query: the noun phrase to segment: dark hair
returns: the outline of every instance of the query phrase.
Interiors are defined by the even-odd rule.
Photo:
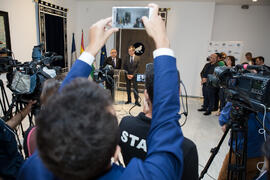
[[[37,143],[40,156],[47,168],[52,171],[55,175],[61,179],[72,180],[72,179],[83,180],[96,178],[106,172],[113,156],[118,142],[118,127],[117,118],[111,113],[112,103],[111,98],[108,92],[95,83],[82,78],[78,78],[63,88],[61,92],[53,96],[44,107],[41,111],[37,119]]]
[[[221,59],[222,58],[222,54],[220,53],[214,53],[218,56],[216,57]]]
[[[259,57],[256,57],[257,60],[257,58],[261,61],[264,62],[264,57],[263,56],[259,56]]]
[[[149,96],[151,103],[153,103],[153,94],[154,78],[154,67],[153,63],[149,63],[146,65],[145,76],[145,87]]]
[[[235,66],[235,57],[233,56],[228,56],[226,57],[230,58],[232,66]]]
[[[251,56],[252,58],[252,53],[250,52],[248,52],[244,55],[247,56]]]

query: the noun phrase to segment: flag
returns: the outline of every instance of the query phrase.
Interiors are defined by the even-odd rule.
[[[105,60],[107,57],[106,49],[106,45],[104,45],[101,50],[100,59],[100,69],[101,69],[103,65]]]
[[[83,51],[84,53],[84,41],[83,34],[83,30],[82,30],[81,43],[80,55],[81,54],[82,54]]]
[[[71,56],[71,62],[70,66],[72,66],[72,65],[77,58],[76,50],[75,41],[74,32],[72,35],[72,41]]]
[[[81,42],[81,46],[80,53],[81,55],[84,51],[84,42],[83,33],[83,29],[82,31]],[[91,74],[92,79],[94,79],[94,71],[95,69],[94,62],[91,67],[92,67],[92,70],[90,76]]]

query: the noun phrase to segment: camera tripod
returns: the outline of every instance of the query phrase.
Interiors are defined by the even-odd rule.
[[[24,108],[26,103],[20,102],[17,95],[13,94],[12,95],[12,101],[10,105],[9,101],[5,88],[3,81],[3,80],[0,79],[0,89],[1,93],[0,100],[0,104],[3,115],[2,119],[6,122],[6,121],[10,120],[13,116],[13,114],[16,114]],[[21,154],[22,154],[22,144],[19,137],[18,130],[15,130],[15,133],[18,144],[18,148]],[[33,126],[33,118],[34,114],[33,113],[29,113],[31,114],[28,114],[29,121],[29,125],[32,126]],[[24,135],[24,131],[22,123],[19,124],[22,134],[23,137]]]
[[[249,115],[251,111],[244,107],[237,104],[233,104],[232,107],[230,115],[230,120],[226,127],[226,129],[224,133],[217,146],[211,149],[211,155],[205,167],[202,171],[200,175],[199,179],[203,179],[204,176],[207,172],[210,166],[218,152],[225,138],[229,131],[230,130],[231,130],[230,134],[231,134],[230,142],[229,159],[227,173],[227,180],[237,179],[240,180],[245,180],[246,178],[247,153],[247,141],[248,125],[248,121]],[[239,140],[239,137],[242,137],[243,141]],[[235,154],[235,158],[232,157],[233,153]]]

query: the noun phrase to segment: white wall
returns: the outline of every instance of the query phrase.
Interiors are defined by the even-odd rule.
[[[21,61],[27,61],[31,60],[31,56],[33,45],[37,45],[36,26],[35,3],[31,1],[11,0],[0,0],[0,10],[8,12],[9,16],[9,23],[11,43],[12,51],[14,52],[16,59],[17,59]]]
[[[238,40],[244,42],[242,61],[244,60],[244,54],[248,51],[252,52],[254,56],[265,56],[266,64],[270,65],[270,6],[252,6],[247,10],[243,10],[240,6],[220,5],[216,5],[215,16],[213,30],[212,40],[217,41]]]
[[[269,21],[270,15],[270,6],[251,6],[249,10],[243,10],[238,6],[220,5],[210,2],[186,2],[170,1],[166,2],[158,1],[156,3],[162,7],[171,8],[168,14],[167,32],[171,41],[171,46],[175,53],[178,60],[178,67],[181,73],[182,78],[186,85],[189,95],[197,96],[201,96],[201,91],[199,73],[205,63],[205,58],[207,54],[208,42],[211,40],[219,41],[228,40],[237,40],[244,41],[244,52],[249,51],[253,52],[255,56],[262,55],[266,60],[266,64],[270,65],[270,38],[269,34],[270,30],[270,25]],[[68,34],[68,55],[70,56],[72,32],[75,32],[75,36],[77,48],[77,54],[79,55],[81,39],[81,30],[84,30],[85,47],[88,43],[87,34],[90,26],[99,19],[111,16],[111,10],[112,6],[144,6],[148,4],[148,1],[101,1],[57,0],[47,0],[50,2],[69,9],[67,22]],[[32,47],[38,43],[37,32],[37,20],[34,2],[29,0],[25,1],[17,0],[0,0],[0,10],[9,12],[12,50],[20,61],[27,61],[31,60]],[[107,43],[107,52],[114,46],[114,38],[110,38]],[[99,62],[99,56],[97,56],[97,65]]]
[[[205,58],[207,54],[208,43],[211,37],[215,4],[210,2],[201,3],[197,2],[179,2],[175,1],[163,2],[160,1],[156,3],[165,8],[171,8],[168,14],[167,30],[171,41],[171,46],[178,60],[178,67],[181,73],[182,78],[187,87],[188,95],[199,96],[201,95],[200,79],[199,74],[205,62]],[[145,6],[149,3],[145,1],[133,1],[129,2],[125,1],[82,1],[77,4],[77,25],[76,41],[77,49],[81,48],[80,47],[81,29],[85,30],[84,31],[85,46],[88,43],[87,34],[90,25],[102,18],[111,16],[111,8],[114,6]],[[107,52],[114,46],[114,39],[110,38],[106,45],[107,45]],[[97,58],[97,65],[99,62],[99,55]]]
[[[24,62],[25,61],[30,61],[32,56],[32,50],[33,46],[38,44],[37,27],[38,27],[37,22],[37,18],[35,5],[36,3],[32,0],[0,0],[0,10],[5,11],[9,13],[9,24],[10,28],[11,44],[12,50],[15,54],[17,60]],[[58,0],[47,0],[47,1],[65,8],[69,9],[67,18],[68,54],[70,57],[71,42],[72,34],[75,30],[74,22],[76,21],[76,5],[74,0],[64,0],[66,1]]]

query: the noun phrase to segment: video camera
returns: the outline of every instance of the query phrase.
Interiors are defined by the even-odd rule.
[[[254,112],[262,112],[269,109],[270,105],[270,69],[266,66],[260,66],[252,65],[254,66],[246,65],[237,65],[233,68],[229,68],[225,66],[216,67],[213,75],[208,75],[208,84],[209,84],[215,87],[223,87],[227,96],[229,102],[236,103]]]
[[[11,57],[0,58],[1,66],[0,66],[1,73],[6,72],[7,74],[7,78],[8,82],[7,87],[17,96],[17,100],[27,102],[30,100],[38,100],[40,96],[42,89],[42,85],[44,81],[50,78],[54,78],[61,71],[61,67],[52,67],[50,64],[55,61],[60,60],[64,57],[58,56],[54,53],[45,53],[42,57],[43,44],[36,46],[34,46],[32,56],[32,61],[28,62],[21,63]]]

